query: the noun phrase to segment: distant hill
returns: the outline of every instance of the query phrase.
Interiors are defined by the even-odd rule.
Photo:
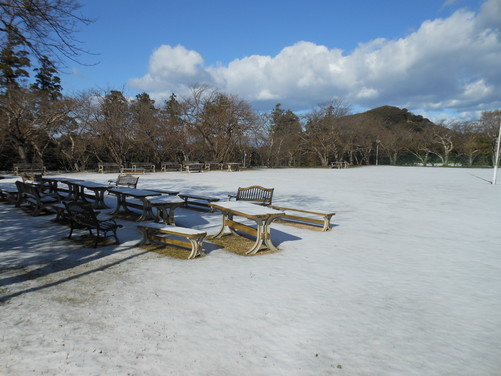
[[[373,122],[381,125],[391,130],[397,127],[404,127],[416,131],[420,131],[425,127],[436,126],[434,123],[420,115],[413,114],[406,109],[402,109],[392,106],[381,106],[362,113],[346,116],[350,118],[370,123]]]

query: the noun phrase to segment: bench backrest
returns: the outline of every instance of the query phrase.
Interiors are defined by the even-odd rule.
[[[250,201],[264,205],[271,205],[272,201],[273,194],[274,188],[266,188],[259,186],[244,187],[246,188],[239,187],[236,196],[236,200],[245,201]]]
[[[138,177],[131,175],[119,175],[116,182],[116,186],[126,186],[132,188],[137,188],[137,185],[139,177]]]
[[[41,197],[42,195],[38,186],[36,186],[30,183],[26,183],[21,181],[16,181],[16,186],[19,193],[19,198],[22,202],[22,200],[27,200],[31,199],[31,201],[35,200],[38,203],[40,203]]]
[[[17,163],[13,165],[13,169],[15,176],[19,175],[23,172],[28,172],[32,173],[37,172],[43,174],[46,170],[45,166],[41,163]]]
[[[122,165],[118,163],[110,162],[101,162],[99,163],[98,164],[98,172],[100,173],[104,173],[106,169],[106,171],[108,171],[112,172],[113,171],[121,171],[122,167]]]
[[[71,219],[75,222],[83,226],[87,227],[98,228],[99,226],[99,222],[97,219],[96,214],[90,206],[83,205],[75,201],[70,202],[64,201],[64,204]]]
[[[161,169],[162,171],[171,170],[179,170],[183,167],[182,166],[180,163],[176,162],[162,162],[161,165]]]

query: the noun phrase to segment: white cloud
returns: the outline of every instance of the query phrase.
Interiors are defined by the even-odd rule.
[[[183,95],[190,86],[197,84],[209,84],[229,93],[239,95],[259,108],[270,109],[276,102],[297,110],[310,108],[316,104],[337,97],[342,97],[349,103],[367,108],[388,104],[410,108],[454,110],[458,112],[471,112],[498,106],[501,95],[501,71],[498,66],[501,61],[501,0],[486,0],[478,13],[464,10],[457,11],[447,18],[424,21],[416,32],[397,40],[377,39],[359,44],[351,54],[344,56],[343,51],[305,41],[286,47],[275,56],[254,55],[232,61],[226,66],[204,66],[203,58],[195,51],[190,51],[181,46],[162,46],[151,55],[148,73],[143,77],[130,80],[131,87],[148,92],[155,98],[167,97],[173,92]]]
[[[166,98],[173,92],[177,93],[186,91],[189,87],[199,84],[212,84],[212,77],[204,67],[204,61],[200,54],[195,51],[190,51],[180,45],[173,47],[167,45],[163,45],[155,50],[150,58],[148,72],[143,78],[134,78],[129,81],[130,86],[142,91],[151,92],[155,94],[164,93]]]

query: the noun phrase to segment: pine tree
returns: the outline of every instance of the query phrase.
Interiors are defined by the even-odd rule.
[[[0,53],[0,86],[4,92],[13,89],[21,87],[20,82],[23,78],[29,78],[29,73],[26,68],[29,68],[31,64],[28,51],[26,49],[26,41],[21,38],[13,30],[7,33],[7,39],[5,44]]]
[[[32,86],[32,89],[37,91],[45,98],[52,101],[56,100],[61,99],[62,95],[61,91],[62,89],[61,84],[60,86],[61,81],[57,74],[57,70],[52,62],[44,55],[40,60],[41,67],[34,69],[37,73],[35,76],[35,82]]]

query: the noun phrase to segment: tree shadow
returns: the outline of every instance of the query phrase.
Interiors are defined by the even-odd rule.
[[[5,295],[0,295],[0,303],[4,303],[13,298],[24,294],[33,292],[56,286],[94,273],[102,271],[125,262],[149,252],[146,250],[140,253],[128,256],[124,258],[90,270],[64,278],[42,285],[18,291]],[[53,262],[43,267],[27,272],[23,274],[0,280],[0,286],[12,283],[17,283],[35,279],[45,276],[49,274],[55,273],[76,267],[89,262],[105,256],[103,256],[89,258],[84,262],[78,262],[81,260],[72,260],[74,263],[68,262],[63,265],[58,262]]]

